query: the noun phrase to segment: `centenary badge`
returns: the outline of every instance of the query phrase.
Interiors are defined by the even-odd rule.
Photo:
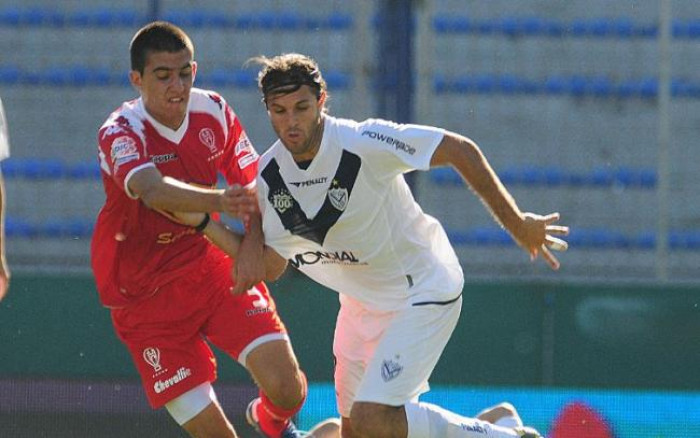
[[[272,205],[275,210],[281,214],[293,207],[293,198],[288,192],[284,191],[278,191],[272,195]]]

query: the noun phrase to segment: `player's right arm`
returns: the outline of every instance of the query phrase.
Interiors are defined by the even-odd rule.
[[[256,211],[256,198],[251,194],[247,194],[243,188],[232,188],[227,190],[202,188],[187,184],[167,176],[163,176],[154,166],[147,166],[138,170],[130,176],[127,182],[127,186],[130,192],[150,208],[158,210],[192,212],[225,212],[231,215],[242,219]]]
[[[200,230],[208,239],[223,251],[235,259],[237,259],[243,236],[231,229],[226,225],[220,222],[206,219],[204,213],[178,212],[171,213],[171,218],[181,223],[189,226],[196,227],[208,220],[205,227]],[[265,281],[273,281],[278,279],[286,269],[287,261],[270,247],[264,245],[263,252],[263,257],[265,268]]]

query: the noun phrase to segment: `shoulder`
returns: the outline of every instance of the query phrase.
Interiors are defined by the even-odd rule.
[[[190,96],[190,110],[197,112],[205,112],[216,115],[223,114],[226,110],[230,108],[225,98],[215,91],[196,88],[192,88]]]
[[[259,169],[264,169],[273,159],[278,158],[280,154],[285,153],[286,150],[279,139],[273,145],[268,148],[260,157],[259,164]]]
[[[143,141],[145,136],[144,129],[144,123],[145,115],[141,107],[139,98],[135,100],[124,102],[120,107],[113,111],[100,128],[98,132],[98,141],[102,143],[118,137],[125,136],[135,137]]]

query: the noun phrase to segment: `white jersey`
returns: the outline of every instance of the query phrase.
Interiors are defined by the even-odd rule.
[[[380,310],[396,310],[408,305],[452,300],[460,294],[463,286],[463,275],[459,262],[443,228],[436,219],[424,213],[414,199],[402,174],[415,169],[427,170],[434,152],[445,132],[436,128],[406,124],[402,125],[375,119],[362,122],[340,119],[325,115],[324,134],[318,153],[307,169],[300,169],[279,139],[260,159],[258,177],[259,194],[266,242],[295,267],[319,283],[340,293],[353,297],[368,307]]]
[[[2,104],[2,100],[0,98],[0,161],[4,160],[10,156],[10,150],[8,128],[7,121],[5,115],[4,108]]]

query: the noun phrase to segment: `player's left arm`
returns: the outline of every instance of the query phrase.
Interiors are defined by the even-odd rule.
[[[232,273],[236,282],[233,292],[234,294],[243,293],[265,278],[265,270],[263,254],[264,242],[264,238],[262,230],[262,222],[260,212],[258,211],[250,215],[245,227],[245,233],[242,237],[239,250],[239,256],[235,258],[234,272]]]
[[[447,131],[432,156],[430,167],[451,166],[456,170],[479,197],[500,225],[504,227],[513,237],[517,244],[529,253],[532,261],[540,254],[553,269],[558,269],[560,264],[557,258],[552,254],[551,249],[565,251],[568,246],[565,241],[555,236],[568,235],[569,227],[553,224],[559,220],[559,212],[543,215],[521,211],[513,197],[503,184],[476,143],[467,137]]]
[[[184,225],[195,227],[206,236],[209,240],[223,251],[238,261],[241,253],[244,240],[244,236],[233,230],[223,223],[209,219],[208,214],[191,212],[169,212],[168,217]],[[261,258],[263,262],[258,264],[262,267],[261,280],[273,281],[279,278],[286,268],[287,261],[270,247],[261,245]],[[234,293],[239,289],[242,293],[250,288],[243,289],[236,287]]]

